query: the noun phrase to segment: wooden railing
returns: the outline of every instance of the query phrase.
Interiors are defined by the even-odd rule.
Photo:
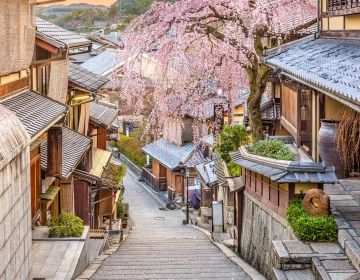
[[[146,168],[142,168],[142,172],[141,179],[143,180],[151,187],[155,190],[158,191],[166,191],[167,189],[167,179],[164,177],[157,177],[152,174],[151,171]]]
[[[336,11],[360,7],[360,0],[328,0],[328,11]]]

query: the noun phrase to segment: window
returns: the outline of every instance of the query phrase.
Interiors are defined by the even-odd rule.
[[[41,185],[41,178],[40,155],[40,151],[39,147],[37,147],[31,151],[31,203],[32,217],[35,217],[40,209],[40,205]]]
[[[336,11],[341,10],[348,9],[356,7],[360,7],[360,0],[328,0],[328,11]]]
[[[49,87],[50,66],[51,65],[45,65],[43,66],[37,67],[37,91],[42,94],[44,95],[48,95]]]

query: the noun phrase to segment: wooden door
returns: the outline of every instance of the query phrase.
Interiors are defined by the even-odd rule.
[[[178,195],[184,195],[184,180],[183,176],[179,175],[175,175],[175,194]]]

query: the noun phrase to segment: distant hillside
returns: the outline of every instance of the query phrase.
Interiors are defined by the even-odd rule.
[[[52,5],[47,7],[43,7],[38,9],[37,12],[39,15],[48,16],[61,16],[65,14],[80,10],[96,9],[103,10],[107,10],[110,8],[109,7],[102,5],[93,5],[85,3],[78,3],[80,4],[62,5],[63,4],[56,5]]]

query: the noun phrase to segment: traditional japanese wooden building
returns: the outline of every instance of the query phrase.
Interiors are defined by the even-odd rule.
[[[359,87],[360,71],[358,66],[359,62],[360,24],[358,5],[357,1],[339,1],[323,0],[319,9],[321,23],[318,33],[308,37],[283,46],[282,48],[269,51],[265,60],[279,79],[278,86],[281,98],[281,124],[293,138],[296,145],[306,152],[314,161],[325,161],[336,166],[339,178],[345,176],[339,157],[334,156],[329,160],[319,153],[323,145],[319,140],[322,120],[335,122],[341,121],[344,115],[354,112],[360,112],[360,92]],[[332,140],[333,155],[337,154],[335,140]],[[335,125],[333,125],[333,136],[335,129]]]

